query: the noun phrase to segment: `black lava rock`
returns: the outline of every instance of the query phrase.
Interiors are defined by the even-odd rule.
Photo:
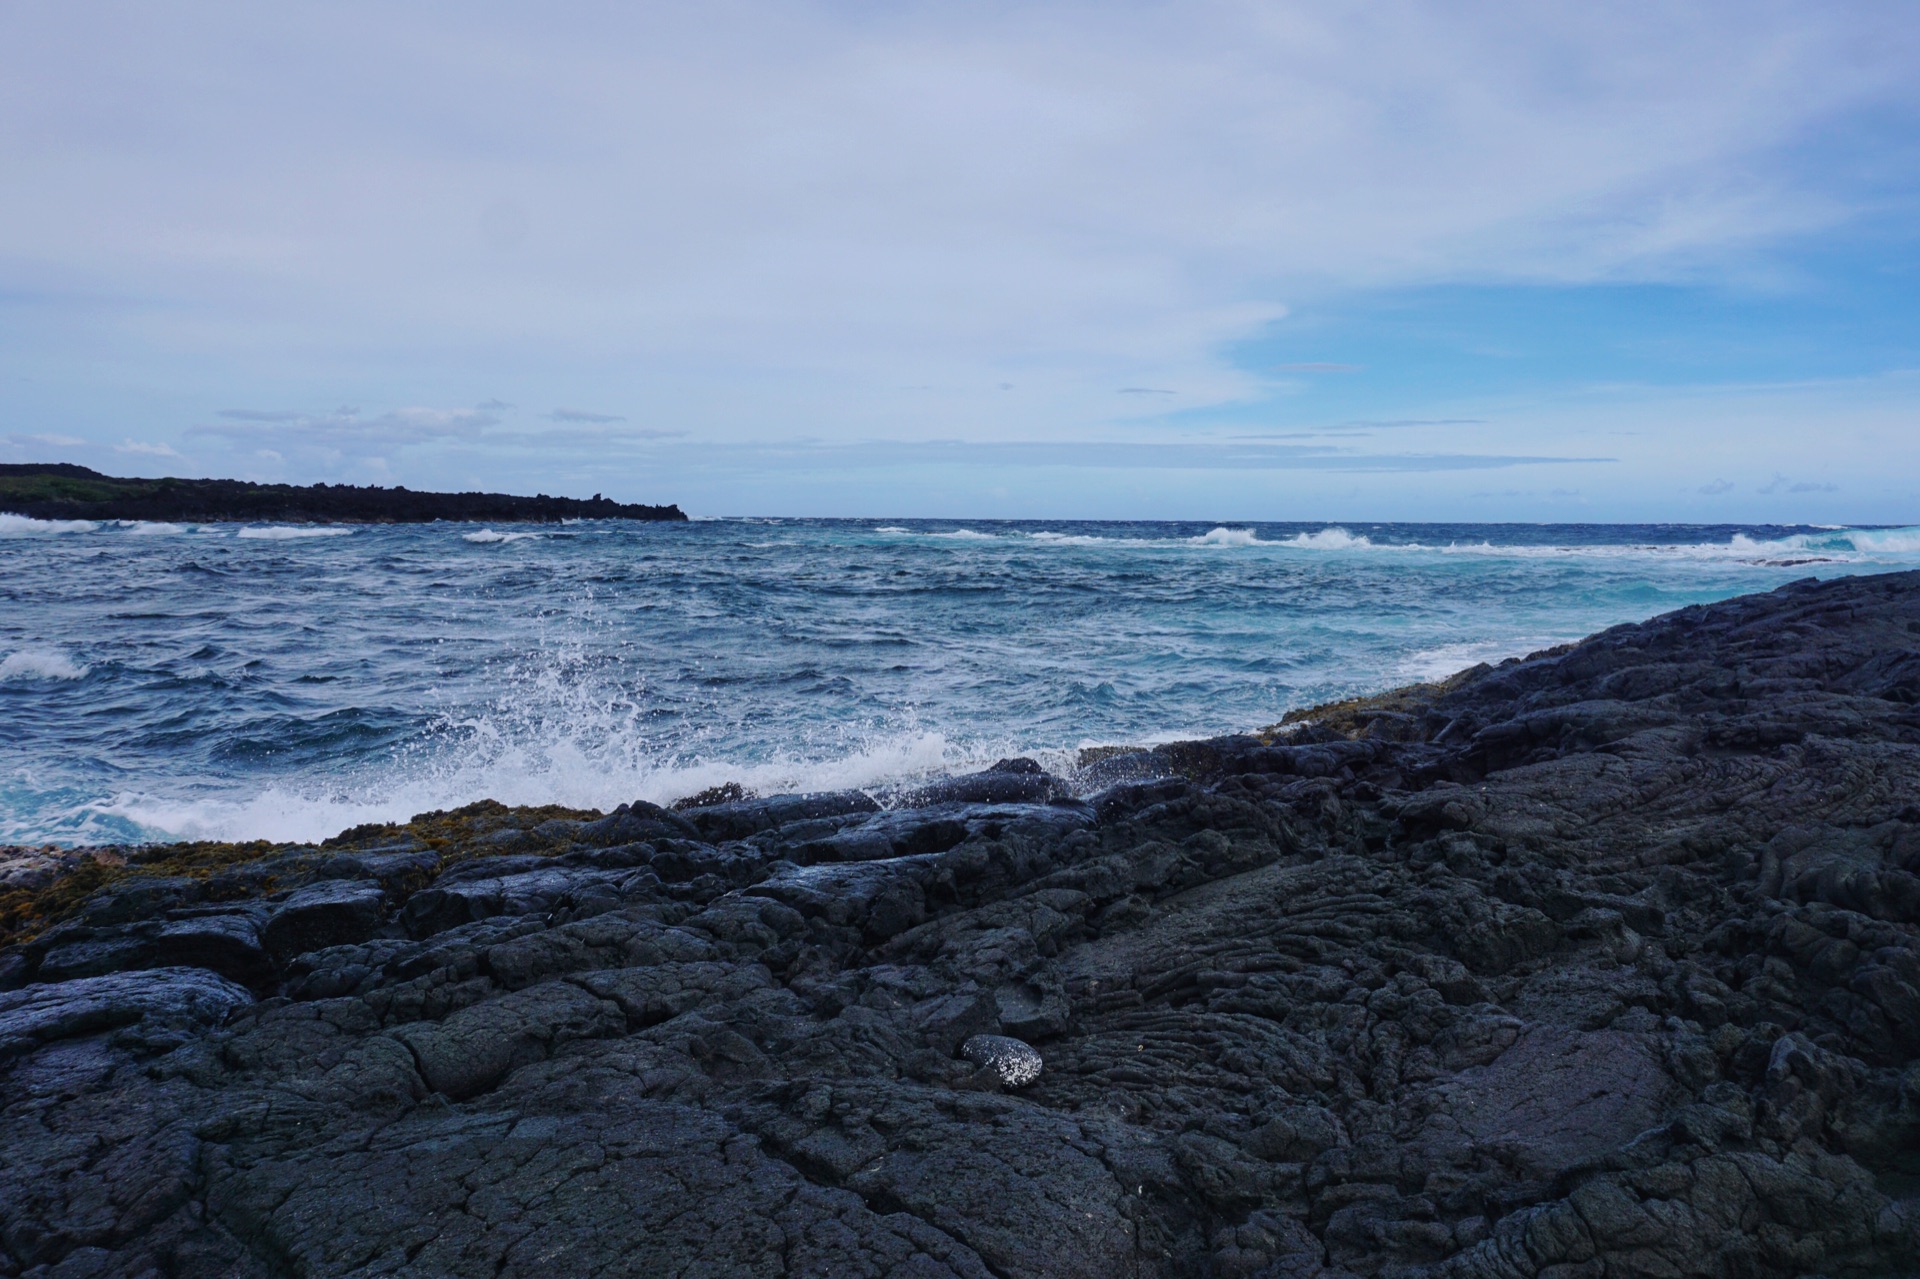
[[[502,494],[417,492],[401,487],[320,484],[303,486],[232,480],[112,477],[75,464],[7,464],[0,464],[0,510],[49,520],[240,521],[267,520],[285,522],[408,523],[441,520],[475,522],[556,522],[566,519],[626,519],[652,521],[686,521],[679,507],[617,503],[596,495],[590,499],[515,496]]]

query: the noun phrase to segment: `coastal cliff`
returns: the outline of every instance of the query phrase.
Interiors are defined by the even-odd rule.
[[[73,464],[0,464],[0,511],[48,520],[130,520],[163,522],[272,521],[287,523],[421,523],[439,520],[469,522],[555,522],[565,519],[620,519],[682,522],[688,517],[677,507],[617,503],[597,495],[589,499],[478,493],[432,493],[385,487],[320,484],[301,486],[218,479],[138,478],[111,477]]]
[[[217,845],[9,852],[0,867],[0,1274],[655,1275],[1470,1277],[1889,1275],[1920,1265],[1920,573],[1808,582],[1609,630],[1571,647],[1309,715],[1264,733],[1100,755],[1066,779],[1022,759],[900,793],[702,797],[669,810],[637,802],[608,814],[482,805],[346,832],[321,846]]]

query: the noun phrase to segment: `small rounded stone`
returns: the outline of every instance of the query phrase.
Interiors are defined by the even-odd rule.
[[[978,1067],[993,1070],[998,1076],[1003,1086],[1010,1088],[1024,1087],[1038,1079],[1042,1071],[1042,1059],[1037,1050],[1017,1039],[1001,1035],[978,1034],[968,1038],[961,1046],[961,1055]]]

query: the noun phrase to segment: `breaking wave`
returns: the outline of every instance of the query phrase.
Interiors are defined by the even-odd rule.
[[[290,540],[344,536],[356,532],[353,527],[334,525],[315,526],[272,526],[258,527],[252,526],[241,528],[237,534],[238,538],[256,540]]]
[[[0,661],[0,680],[50,680],[69,681],[84,678],[90,668],[83,664],[76,664],[63,650],[29,649],[13,652]]]
[[[534,532],[515,531],[501,532],[487,527],[477,531],[463,534],[461,540],[478,544],[497,544],[537,538],[542,535]]]
[[[1214,528],[1203,534],[1189,540],[1198,545],[1229,547],[1245,547],[1263,544],[1251,528],[1231,528],[1222,526]]]
[[[0,538],[11,537],[26,537],[91,532],[99,527],[96,522],[84,520],[43,520],[11,513],[0,513]]]

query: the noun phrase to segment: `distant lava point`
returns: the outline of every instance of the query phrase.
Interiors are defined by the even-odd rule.
[[[51,520],[236,521],[265,520],[293,523],[553,522],[565,519],[627,519],[653,521],[684,521],[688,518],[677,505],[625,504],[596,495],[589,499],[472,492],[452,493],[415,492],[406,488],[319,484],[302,486],[223,479],[115,478],[74,464],[0,464],[0,511]]]

